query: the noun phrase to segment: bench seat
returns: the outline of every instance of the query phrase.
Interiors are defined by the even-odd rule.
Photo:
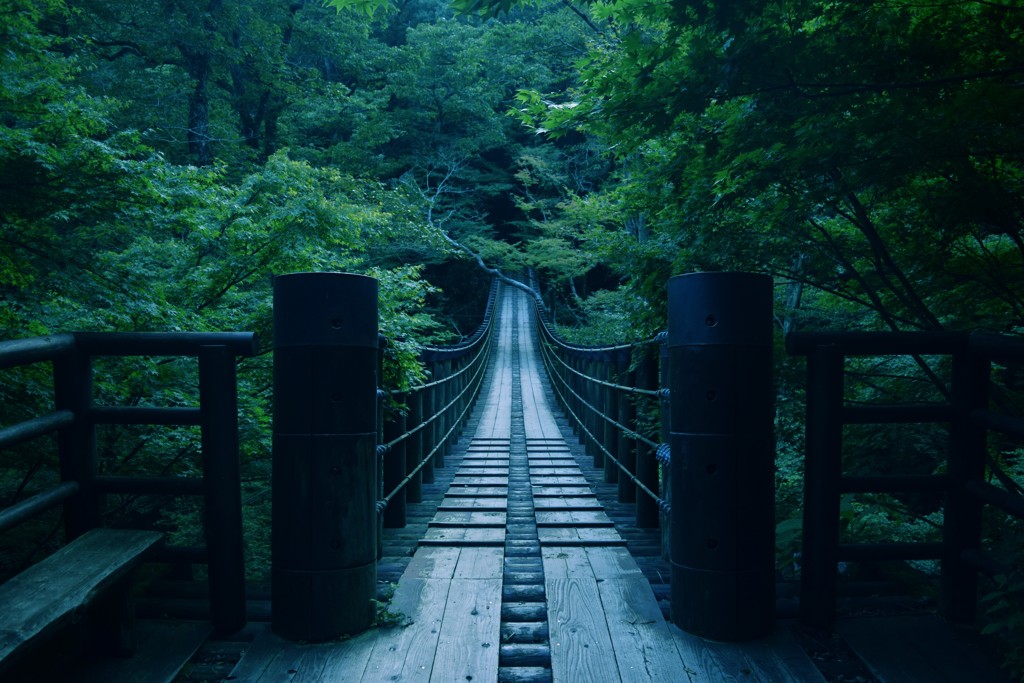
[[[165,536],[160,532],[139,530],[95,529],[84,534],[50,556],[0,585],[0,675],[36,643],[65,627],[86,622],[88,636],[102,640],[102,647],[127,653],[133,647],[131,631],[133,618],[130,601],[130,573]]]

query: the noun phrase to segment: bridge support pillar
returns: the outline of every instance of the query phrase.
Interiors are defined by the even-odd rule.
[[[671,277],[668,284],[671,427],[671,606],[673,622],[684,630],[713,640],[736,641],[759,637],[771,631],[775,613],[773,392],[772,379],[772,280],[768,276],[745,273],[710,272]]]
[[[295,273],[274,278],[274,402],[272,470],[272,630],[278,635],[289,640],[318,642],[358,633],[371,626],[375,615],[377,498],[376,409],[378,334],[377,280],[360,275],[337,273]]]

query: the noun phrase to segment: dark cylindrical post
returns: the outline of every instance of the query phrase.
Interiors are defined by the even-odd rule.
[[[647,444],[641,441],[636,441],[636,473],[639,480],[652,492],[659,493],[659,469],[654,450]],[[649,345],[643,348],[643,353],[636,374],[636,387],[646,390],[658,390],[658,362],[657,349]],[[659,513],[657,502],[645,493],[637,492],[636,525],[641,528],[658,527]],[[634,409],[632,427],[637,433],[641,433],[642,415],[640,410]],[[644,435],[654,440],[658,438],[657,434]],[[640,405],[649,405],[646,402]]]
[[[678,276],[669,280],[669,347],[671,359],[672,541],[672,620],[680,627],[704,638],[733,641],[759,637],[771,631],[774,623],[774,483],[772,353],[772,279],[764,275],[716,272]]]
[[[323,641],[366,630],[374,621],[376,588],[376,464],[377,352],[377,280],[359,275],[336,273],[297,273],[274,278],[274,382],[272,568],[272,624],[275,634],[292,640]]]
[[[403,439],[395,444],[384,457],[383,478],[383,489],[385,495],[389,494],[407,475],[407,439]],[[402,528],[406,526],[406,496],[408,487],[406,486],[390,499],[383,515],[383,525],[388,528]],[[406,415],[397,410],[385,420],[383,440],[388,443],[406,432]],[[407,395],[401,395],[396,401],[401,405],[407,401]]]
[[[62,481],[76,481],[79,486],[78,492],[64,507],[64,520],[67,539],[72,539],[99,525],[100,513],[100,499],[93,484],[97,469],[94,424],[87,416],[93,404],[92,389],[92,370],[91,357],[76,348],[57,357],[54,362],[55,406],[57,410],[68,410],[75,414],[74,423],[61,429],[58,436],[58,449]]]
[[[941,577],[941,604],[944,615],[952,622],[966,623],[974,621],[977,608],[978,572],[976,568],[963,560],[963,551],[981,546],[983,502],[970,494],[966,487],[969,482],[983,480],[987,445],[987,433],[985,427],[974,422],[971,417],[972,412],[986,408],[991,362],[975,352],[963,351],[953,356],[952,376],[953,402],[956,409],[956,417],[951,428],[947,473],[950,483],[943,528],[944,547]]]
[[[201,348],[198,359],[203,467],[205,535],[208,558],[208,580],[213,627],[217,633],[228,635],[246,624],[246,604],[242,517],[241,484],[239,455],[237,384],[235,358],[225,346],[210,346]]]

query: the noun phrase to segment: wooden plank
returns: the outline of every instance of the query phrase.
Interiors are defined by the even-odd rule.
[[[503,547],[495,548],[461,548],[458,564],[453,578],[460,579],[500,579],[503,573],[504,551]]]
[[[607,579],[596,582],[615,654],[621,681],[636,681],[672,683],[696,680],[689,673],[675,646],[674,641],[651,589],[643,576],[628,578]]]
[[[603,506],[593,497],[572,496],[556,497],[535,497],[534,502],[536,510],[541,511],[557,511],[562,510],[581,511],[604,510]]]
[[[292,681],[305,654],[302,647],[276,636],[269,628],[255,638],[231,672],[229,679],[241,681],[251,681],[255,683],[274,683]]]
[[[614,528],[599,528],[595,529],[579,528],[543,527],[538,529],[538,540],[542,546],[623,546],[627,543],[617,532]]]
[[[438,507],[437,511],[446,511],[472,509],[498,511],[505,511],[507,507],[507,503],[505,499],[490,498],[448,498],[446,497]]]
[[[696,680],[748,683],[824,683],[824,678],[787,629],[778,626],[770,636],[762,639],[740,643],[727,643],[711,641],[684,632],[670,623],[669,628],[688,673],[698,672],[702,677]]]
[[[461,477],[452,480],[452,486],[451,491],[463,486],[497,486],[508,485],[508,475],[504,476],[497,476],[483,477],[479,476],[465,477]]]
[[[562,486],[554,485],[550,486],[533,483],[533,495],[536,497],[560,497],[564,496],[577,497],[587,497],[592,501],[596,500],[596,495],[591,490],[588,484],[580,484],[569,486]]]
[[[837,630],[881,683],[908,683],[922,681],[933,683],[951,683],[963,681],[984,681],[988,683],[1009,683],[1010,679],[970,643],[956,637],[948,625],[935,615],[905,615],[907,616],[847,618],[837,623]]]
[[[498,511],[459,510],[461,511],[438,511],[428,525],[437,527],[446,526],[487,526],[504,528],[506,524],[506,513]]]
[[[455,474],[455,478],[454,482],[457,482],[464,477],[508,477],[508,468],[490,467],[461,467]]]
[[[449,497],[507,497],[508,493],[507,485],[477,486],[454,485],[444,494]]]
[[[366,681],[427,681],[433,668],[440,630],[451,584],[451,580],[402,578],[389,607],[393,613],[407,616],[408,626],[378,630],[362,679]]]
[[[559,579],[592,577],[593,573],[586,549],[582,547],[562,546],[545,546],[542,550],[542,559],[545,579]]]
[[[387,633],[388,629],[380,630],[376,629],[356,637],[337,643],[333,643],[304,646],[304,658],[299,663],[291,683],[323,683],[327,681],[334,683],[356,683],[363,680],[365,670],[375,642],[382,632]]]
[[[538,509],[535,514],[538,526],[549,527],[557,526],[588,527],[611,527],[615,525],[602,510],[581,511],[577,510],[569,511],[547,511]]]
[[[576,485],[589,485],[586,479],[582,475],[574,476],[545,476],[531,476],[531,484],[534,486],[553,486]]]
[[[433,669],[429,680],[438,683],[451,683],[457,681],[497,681],[500,638],[501,590],[501,577],[488,579],[454,579],[451,585],[438,640]]]
[[[419,547],[406,568],[402,578],[421,578],[452,579],[460,556],[460,549],[453,547]]]
[[[552,675],[555,683],[592,683],[596,681],[607,681],[609,672],[617,671],[617,666],[596,583],[592,578],[582,579],[567,578],[563,579],[545,579],[547,601]]]
[[[630,552],[625,547],[610,547],[600,548],[590,547],[585,549],[593,574],[598,580],[643,577],[642,572]]]
[[[504,544],[506,528],[447,527],[428,528],[420,544],[452,543],[450,544],[469,543]]]

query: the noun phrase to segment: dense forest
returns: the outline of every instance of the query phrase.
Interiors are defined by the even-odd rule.
[[[0,0],[0,339],[74,330],[253,330],[269,341],[271,275],[321,269],[369,273],[381,281],[382,331],[391,338],[386,380],[393,387],[423,379],[415,357],[422,344],[457,340],[475,328],[487,279],[466,250],[508,273],[537,270],[549,308],[566,337],[585,344],[646,339],[664,327],[665,281],[673,274],[705,270],[753,270],[775,276],[778,331],[778,507],[780,573],[797,572],[802,446],[802,367],[780,350],[784,332],[814,329],[1024,331],[1024,8],[1020,0],[778,0],[716,1],[426,0]],[[270,357],[265,354],[240,365],[250,573],[258,577],[267,569]],[[942,511],[936,500],[877,495],[847,500],[844,532],[860,540],[935,538]],[[104,472],[187,472],[198,466],[191,434],[108,429],[97,437]],[[897,460],[923,474],[942,468],[945,434],[935,427],[850,431],[852,469],[889,472]],[[95,387],[99,402],[174,405],[189,402],[194,367],[180,362],[105,365]],[[937,360],[874,359],[847,389],[850,400],[920,401],[944,393]],[[34,446],[7,456],[0,471],[0,504],[13,502],[53,480],[52,454]],[[27,371],[0,386],[4,424],[23,419],[51,399],[45,372]],[[1010,580],[989,589],[991,630],[1022,637],[1024,582]],[[122,500],[110,515],[159,515],[184,536],[196,532],[195,509]],[[1012,567],[1024,560],[1021,523],[995,516],[988,520],[987,539]],[[992,443],[993,480],[1018,493],[1024,467],[1019,447]],[[58,541],[57,524],[44,520],[31,533],[31,555]],[[1001,398],[1019,404],[1015,368],[1002,372]],[[15,571],[25,559],[4,554],[0,573]],[[912,570],[926,576],[935,569],[922,562]]]

